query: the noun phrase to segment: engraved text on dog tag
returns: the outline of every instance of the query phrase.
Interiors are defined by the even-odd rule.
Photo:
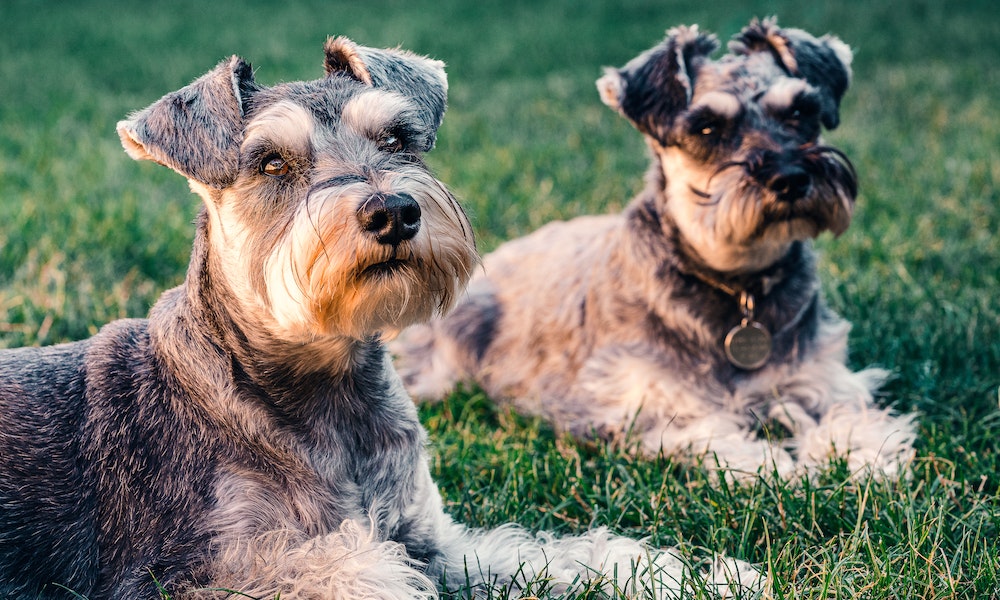
[[[746,370],[754,370],[760,368],[767,362],[772,349],[771,336],[764,326],[757,322],[744,320],[741,324],[733,328],[728,334],[724,343],[725,353],[730,362],[738,368]]]

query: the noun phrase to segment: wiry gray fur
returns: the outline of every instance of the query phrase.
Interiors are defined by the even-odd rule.
[[[784,475],[825,464],[833,454],[848,456],[852,469],[892,473],[911,455],[914,421],[877,407],[872,396],[885,374],[875,369],[852,374],[845,366],[848,325],[822,301],[810,239],[827,230],[840,234],[849,224],[857,192],[857,179],[848,158],[820,140],[821,124],[832,129],[839,121],[839,102],[849,83],[851,51],[840,39],[781,28],[773,19],[753,22],[732,41],[730,53],[713,60],[718,40],[694,26],[671,29],[666,39],[619,69],[608,69],[597,84],[603,101],[632,122],[646,137],[653,159],[645,188],[620,214],[553,223],[526,237],[506,243],[484,259],[482,272],[471,281],[467,297],[447,317],[407,329],[394,347],[405,384],[416,397],[439,398],[460,381],[473,381],[496,399],[551,419],[556,426],[579,435],[616,435],[631,428],[646,453],[686,451],[716,459],[730,472],[748,475],[777,472]],[[756,304],[752,320],[762,323],[774,339],[770,359],[756,371],[728,360],[723,346],[728,333],[741,322],[740,292],[750,293]]]
[[[430,147],[445,107],[444,65],[403,52],[365,49],[340,38],[327,44],[325,79],[266,87],[255,84],[249,65],[237,57],[118,124],[128,154],[160,162],[183,174],[204,201],[185,283],[161,296],[147,318],[112,322],[89,340],[45,348],[0,351],[0,598],[153,599],[165,591],[175,598],[228,597],[227,589],[258,598],[432,598],[442,580],[457,586],[549,574],[557,589],[608,579],[621,588],[669,597],[687,573],[676,555],[598,529],[580,537],[559,539],[508,527],[485,532],[451,522],[430,476],[423,429],[380,341],[381,336],[448,308],[477,261],[469,223],[450,192],[428,172],[418,153]],[[725,564],[729,578],[755,579],[755,572],[735,562]]]
[[[328,75],[335,72],[347,73],[363,81],[367,80],[376,86],[408,95],[417,105],[424,124],[429,135],[427,143],[421,149],[428,152],[433,146],[435,134],[443,119],[447,92],[447,81],[444,77],[443,63],[423,61],[398,61],[399,55],[412,56],[401,50],[384,50],[358,46],[344,37],[327,40],[325,67]],[[426,68],[428,64],[443,67],[439,69]],[[418,89],[423,93],[415,95],[408,91]]]

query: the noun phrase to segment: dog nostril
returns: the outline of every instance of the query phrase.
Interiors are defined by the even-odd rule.
[[[804,170],[796,168],[784,171],[773,178],[768,187],[775,192],[778,197],[781,201],[791,202],[806,196],[811,186],[811,177]]]
[[[421,212],[419,207],[414,201],[413,204],[403,207],[400,213],[402,223],[404,227],[408,227],[419,226]]]
[[[402,242],[413,238],[419,230],[421,214],[420,207],[412,197],[406,194],[401,194],[386,196],[379,194],[371,197],[359,208],[357,215],[363,229],[375,235],[377,242],[384,244],[397,245]]]
[[[379,231],[385,228],[390,220],[387,211],[382,209],[378,209],[371,213],[368,218],[363,224],[365,230],[375,232]]]

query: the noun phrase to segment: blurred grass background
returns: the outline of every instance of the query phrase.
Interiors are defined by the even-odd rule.
[[[994,0],[883,0],[830,2],[650,0],[278,2],[193,1],[133,3],[86,0],[75,3],[7,0],[0,1],[0,346],[47,344],[86,337],[112,318],[143,315],[161,291],[183,280],[198,202],[181,177],[164,168],[127,159],[114,132],[115,121],[192,80],[232,53],[251,60],[261,83],[319,77],[325,36],[343,34],[366,46],[401,46],[449,63],[450,109],[429,163],[467,206],[484,251],[553,219],[620,209],[639,188],[647,160],[639,134],[600,103],[593,85],[603,65],[618,66],[653,44],[674,24],[695,23],[727,40],[754,16],[778,15],[782,25],[838,35],[855,49],[854,83],[843,103],[842,126],[826,137],[852,157],[862,180],[857,220],[844,236],[819,240],[823,283],[831,305],[853,322],[852,363],[878,364],[896,373],[883,401],[921,413],[919,454],[911,480],[899,483],[845,484],[842,464],[816,485],[757,484],[739,487],[712,484],[703,471],[666,460],[636,461],[620,449],[560,439],[542,424],[497,410],[474,390],[421,410],[432,437],[436,472],[452,514],[477,524],[520,523],[569,532],[600,524],[694,551],[723,552],[760,563],[773,576],[775,597],[968,598],[1000,597],[1000,458],[1000,299],[1000,13]]]

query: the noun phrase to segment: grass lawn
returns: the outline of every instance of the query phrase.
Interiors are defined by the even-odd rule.
[[[599,102],[593,83],[604,65],[620,65],[662,38],[666,27],[694,22],[726,39],[756,15],[778,14],[781,24],[837,34],[855,49],[854,84],[843,102],[842,126],[826,138],[850,155],[861,176],[861,195],[854,225],[841,239],[820,239],[822,280],[831,305],[853,322],[851,361],[856,366],[876,364],[895,372],[883,402],[921,413],[917,458],[906,482],[848,482],[841,464],[812,484],[715,485],[700,468],[665,460],[637,460],[619,449],[561,438],[543,424],[499,410],[477,392],[460,392],[441,405],[421,408],[433,442],[434,470],[453,516],[479,526],[509,522],[570,533],[601,525],[687,551],[696,559],[718,551],[757,563],[772,576],[775,598],[1000,598],[1000,65],[1000,14],[994,0],[871,0],[864,2],[613,0],[506,1],[438,0],[285,3],[188,0],[166,3],[1,1],[0,6],[0,346],[48,344],[90,336],[109,319],[144,315],[159,293],[183,280],[198,202],[179,175],[150,163],[136,164],[124,154],[114,130],[115,121],[194,79],[234,52],[253,62],[261,83],[319,77],[325,36],[340,33],[368,46],[401,46],[449,63],[450,107],[430,164],[467,205],[483,252],[554,219],[619,209],[639,190],[647,159],[639,134]]]

